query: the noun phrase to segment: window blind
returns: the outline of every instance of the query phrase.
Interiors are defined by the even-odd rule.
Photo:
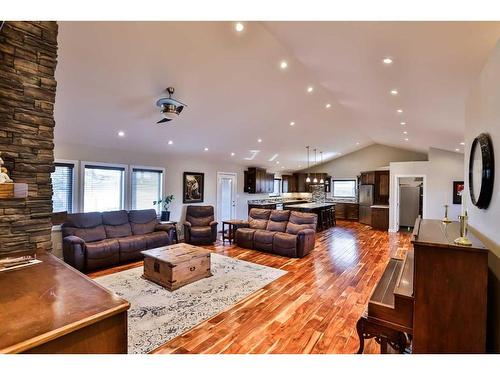
[[[66,211],[70,214],[73,210],[73,180],[74,166],[73,164],[59,163],[55,163],[55,171],[51,174],[53,194],[52,198],[53,204],[53,212],[62,212]]]
[[[124,180],[125,168],[120,167],[108,166],[85,165],[84,178],[84,212],[107,211],[119,210],[124,208]]]
[[[158,201],[162,196],[162,188],[163,172],[160,170],[146,169],[132,168],[131,183],[132,209],[144,209],[155,208],[157,212],[161,211],[162,206],[153,206],[153,201]]]

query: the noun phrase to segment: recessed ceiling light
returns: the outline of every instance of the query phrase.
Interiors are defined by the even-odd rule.
[[[170,139],[168,142],[168,145],[172,145],[173,143],[172,139],[171,141]]]
[[[276,161],[276,164],[280,164],[280,162],[278,161]]]
[[[263,140],[259,138],[257,141],[259,143],[263,142],[261,141]]]
[[[208,151],[209,150],[206,146],[204,149],[204,151]]]
[[[460,142],[460,145],[463,145],[461,146],[465,145],[465,142]]]
[[[329,104],[328,102],[325,106],[326,109],[329,109],[331,106],[330,102]]]
[[[393,60],[390,58],[387,57],[383,59],[383,63],[387,65],[388,65],[392,64]]]
[[[237,22],[234,27],[237,32],[241,32],[243,31],[245,27],[243,23],[239,22]]]
[[[403,134],[405,134],[405,135],[409,133],[406,131],[404,131]]]
[[[233,152],[232,151],[230,155],[232,156],[235,156],[235,153]]]
[[[409,141],[409,139],[407,138],[405,138],[405,141]]]
[[[361,142],[356,142],[356,145],[359,145],[360,143]]]
[[[402,126],[406,125],[406,122],[400,122],[400,125],[404,125]]]
[[[284,169],[286,167],[282,166],[281,165],[281,169]]]
[[[397,95],[398,95],[398,90],[394,89],[390,91],[390,94],[394,96]]]
[[[125,133],[123,131],[119,131],[118,134],[118,136],[123,137],[125,136]]]
[[[301,168],[301,165],[298,165],[298,168]]]
[[[457,148],[454,150],[457,152],[461,151]]]
[[[280,62],[280,68],[282,69],[286,69],[288,66],[287,62],[283,60],[283,61]]]
[[[397,109],[398,114],[399,113],[403,113],[403,110],[401,109]]]
[[[294,120],[293,122],[292,120],[290,123],[290,126],[294,126],[295,124]]]
[[[309,86],[307,89],[307,91],[308,93],[312,93],[314,89],[312,86]]]

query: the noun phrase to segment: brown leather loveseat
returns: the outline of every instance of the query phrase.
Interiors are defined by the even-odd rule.
[[[317,215],[312,213],[307,213],[285,210],[273,210],[252,208],[249,213],[249,218],[247,223],[239,224],[236,233],[236,244],[241,247],[258,250],[284,256],[291,257],[301,258],[308,254],[314,247],[317,221]]]
[[[65,222],[62,226],[64,261],[80,271],[87,271],[115,265],[120,263],[144,258],[140,251],[168,245],[172,243],[174,227],[169,224],[159,224],[155,209],[144,210],[99,212],[68,214]]]

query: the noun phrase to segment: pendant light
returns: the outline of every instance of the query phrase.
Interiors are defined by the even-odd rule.
[[[316,173],[315,173],[313,181],[313,183],[316,183],[314,184],[318,183],[317,176],[316,178]],[[316,168],[316,155],[317,149],[314,149],[315,158],[314,160],[314,164]]]
[[[311,147],[307,146],[306,145],[307,153],[307,167],[308,173],[307,177],[305,181],[307,182],[305,183],[310,183],[311,181],[309,171],[309,148]]]
[[[320,164],[322,165],[323,162],[322,157],[323,152],[321,150],[320,153]],[[321,178],[319,182],[321,183],[319,184],[324,184],[324,180],[322,176],[321,177]]]

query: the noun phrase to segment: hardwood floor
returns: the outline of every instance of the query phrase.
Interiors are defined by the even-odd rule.
[[[218,243],[214,246],[204,246],[216,253],[288,271],[288,273],[229,309],[206,321],[158,348],[154,353],[356,353],[359,343],[355,325],[365,306],[372,290],[381,275],[390,256],[402,257],[410,246],[410,234],[377,231],[359,223],[338,220],[338,226],[318,234],[315,250],[303,259],[292,259]],[[90,274],[95,277],[141,265],[142,261],[132,264]],[[365,344],[365,353],[380,353],[379,347],[372,339]]]

